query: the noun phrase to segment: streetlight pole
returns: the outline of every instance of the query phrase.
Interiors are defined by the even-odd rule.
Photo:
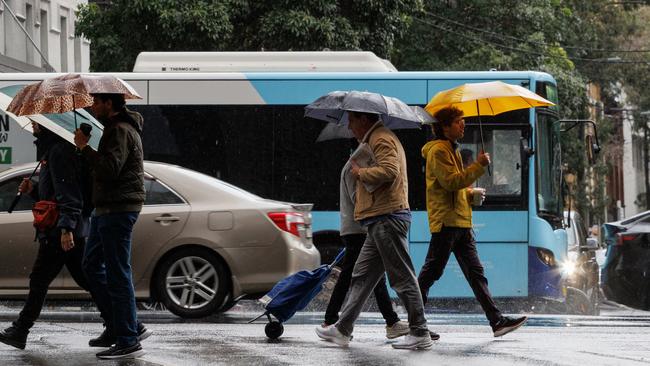
[[[650,142],[648,138],[648,131],[649,127],[648,125],[648,121],[643,125],[644,135],[644,152],[643,161],[644,167],[645,189],[645,199],[646,209],[650,211],[650,185],[649,168],[650,160],[649,153],[649,149],[648,145]],[[650,120],[650,110],[641,112],[640,115],[647,116]]]

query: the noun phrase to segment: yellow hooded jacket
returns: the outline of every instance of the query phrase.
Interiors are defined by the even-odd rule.
[[[441,231],[443,225],[449,227],[472,228],[472,215],[471,203],[472,188],[467,188],[485,172],[484,168],[477,162],[472,163],[467,169],[463,168],[462,159],[460,153],[452,147],[451,141],[439,139],[426,143],[422,149],[422,155],[426,160],[426,199],[430,231],[434,233]]]

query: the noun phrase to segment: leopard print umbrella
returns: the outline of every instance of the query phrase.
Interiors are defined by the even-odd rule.
[[[142,99],[134,88],[119,78],[109,75],[71,74],[66,74],[60,76],[44,80],[40,82],[28,85],[18,92],[6,110],[18,116],[40,114],[49,114],[64,113],[75,109],[89,107],[94,103],[91,94],[123,94],[125,99]]]

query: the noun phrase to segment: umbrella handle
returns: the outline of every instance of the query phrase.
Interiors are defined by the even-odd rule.
[[[15,197],[8,209],[7,212],[11,214],[19,202],[22,196],[22,192],[18,192]],[[32,180],[31,179],[35,174],[41,164],[42,160],[41,158],[38,163],[34,170],[32,172],[28,179]],[[47,152],[43,154],[43,159],[45,156]]]
[[[19,202],[22,196],[22,192],[18,192],[8,209],[7,212],[11,214]]]

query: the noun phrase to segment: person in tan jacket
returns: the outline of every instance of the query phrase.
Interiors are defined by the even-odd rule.
[[[378,120],[378,115],[365,113],[349,112],[349,126],[357,140],[368,144],[374,155],[376,165],[361,168],[353,159],[351,173],[358,180],[356,188],[355,219],[367,228],[367,236],[353,270],[352,280],[347,300],[337,323],[327,327],[320,326],[315,331],[320,338],[346,347],[351,339],[354,323],[362,310],[370,294],[386,272],[390,283],[397,293],[408,312],[409,334],[391,346],[402,349],[426,349],[432,346],[432,339],[436,334],[430,334],[426,324],[422,299],[412,263],[409,254],[407,236],[411,218],[408,200],[408,191],[407,168],[404,150],[397,137]],[[368,187],[375,188],[369,192]]]
[[[436,123],[432,124],[436,139],[426,144],[422,149],[422,155],[426,160],[426,200],[431,239],[425,262],[419,274],[418,281],[424,303],[426,303],[429,289],[441,276],[452,252],[483,309],[494,332],[494,336],[498,337],[515,330],[525,323],[526,317],[512,318],[503,316],[496,306],[488,289],[488,282],[478,255],[472,229],[472,211],[470,203],[474,194],[482,195],[481,191],[473,189],[469,186],[483,175],[486,167],[490,162],[489,154],[480,151],[476,160],[465,168],[462,157],[458,150],[458,142],[464,135],[465,124],[462,110],[453,107],[442,109],[435,114]]]

